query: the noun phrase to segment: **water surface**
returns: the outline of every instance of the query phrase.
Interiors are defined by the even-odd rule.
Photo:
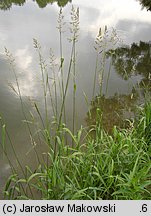
[[[95,0],[71,0],[74,6],[79,7],[80,13],[80,33],[77,48],[76,77],[77,81],[76,120],[76,128],[80,127],[81,124],[86,125],[89,121],[87,116],[88,106],[84,94],[87,96],[89,107],[95,115],[96,107],[103,103],[106,114],[104,118],[105,123],[110,130],[112,124],[119,124],[121,121],[121,116],[118,120],[116,113],[125,118],[129,116],[133,117],[132,108],[134,104],[142,102],[143,90],[141,92],[141,101],[136,91],[138,84],[143,85],[143,82],[150,87],[151,49],[151,12],[147,11],[148,7],[143,9],[139,1],[131,0],[115,0],[111,1]],[[43,95],[41,89],[41,79],[38,61],[37,54],[33,46],[33,38],[35,38],[41,43],[43,55],[48,59],[49,48],[52,48],[56,57],[58,63],[60,58],[59,49],[59,34],[57,28],[56,29],[59,10],[59,5],[63,6],[64,18],[66,22],[63,43],[64,68],[68,68],[68,61],[70,57],[71,45],[67,39],[70,35],[69,30],[69,23],[71,7],[71,1],[40,1],[26,1],[8,1],[7,6],[5,1],[1,1],[0,6],[0,98],[0,113],[4,120],[16,151],[24,165],[29,164],[35,165],[36,161],[31,150],[32,148],[28,132],[24,122],[24,116],[21,110],[21,105],[18,97],[10,86],[16,86],[15,78],[10,68],[4,52],[4,47],[7,47],[13,54],[16,60],[16,71],[18,78],[22,96],[28,110],[33,111],[33,107],[30,102],[34,100],[38,103],[42,110]],[[94,48],[94,42],[100,27],[104,28],[107,24],[108,29],[115,28],[123,41],[121,48],[117,49],[113,58],[110,77],[108,81],[108,89],[106,92],[107,75],[105,73],[103,90],[104,96],[100,96],[100,103],[96,98],[100,93],[100,87],[98,81],[95,91],[94,97],[92,97],[96,55]],[[2,147],[0,150],[0,185],[3,185],[10,171],[10,168],[6,159],[2,154]],[[71,101],[72,95],[72,87],[71,85],[67,95],[66,108],[68,125],[72,126],[72,105]],[[8,141],[7,150],[8,154],[12,162],[15,163],[15,159],[12,153],[12,148]],[[106,67],[108,71],[109,63],[112,57],[108,56]],[[58,93],[58,104],[61,99]],[[56,74],[59,78],[60,73]],[[50,107],[50,116],[52,111]],[[111,119],[107,122],[105,119]],[[127,108],[125,111],[124,106]]]

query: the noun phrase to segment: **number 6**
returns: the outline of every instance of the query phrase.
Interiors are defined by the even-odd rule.
[[[143,204],[142,206],[142,210],[143,212],[147,212],[147,204]]]

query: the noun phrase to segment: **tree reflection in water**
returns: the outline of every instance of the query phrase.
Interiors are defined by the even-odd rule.
[[[1,0],[0,3],[0,9],[2,10],[6,10],[10,9],[13,5],[16,5],[21,6],[25,4],[26,0]],[[47,4],[54,4],[52,3],[57,2],[58,6],[63,7],[69,2],[72,2],[72,0],[32,0],[37,3],[40,8],[43,8],[47,6]]]
[[[97,96],[91,103],[90,113],[87,113],[87,118],[86,120],[88,125],[95,125],[96,123],[96,117],[97,109],[99,108],[101,111],[99,118],[103,128],[109,133],[111,133],[113,128],[115,125],[119,128],[125,128],[129,126],[127,119],[134,118],[134,116],[135,106],[137,102],[138,96],[137,92],[133,89],[131,94],[127,95],[121,95],[115,94],[114,96],[107,98],[103,95],[102,97]],[[91,112],[91,116],[90,114]]]
[[[146,9],[151,11],[151,1],[149,0],[139,0],[139,1],[143,8],[145,7]]]
[[[140,81],[136,84],[134,86],[131,93],[129,95],[125,94],[116,94],[112,97],[106,97],[106,95],[101,96],[97,96],[91,103],[91,108],[89,114],[88,112],[87,119],[88,125],[96,124],[96,116],[97,108],[101,109],[101,114],[100,119],[103,128],[110,133],[115,125],[120,128],[124,128],[129,126],[128,121],[124,121],[127,119],[134,118],[135,109],[136,105],[140,104],[144,99],[146,88],[150,95],[151,89],[151,42],[144,42],[140,41],[139,44],[134,43],[130,46],[125,46],[119,47],[115,49],[111,49],[106,53],[108,58],[112,61],[112,64],[116,72],[122,79],[127,80],[133,76],[134,77],[138,75],[141,77]]]
[[[112,58],[112,63],[116,71],[121,77],[122,79],[127,80],[132,76],[141,75],[142,79],[141,80],[140,85],[145,84],[146,87],[147,85],[151,91],[151,41],[147,43],[148,42],[144,42],[140,41],[139,44],[135,43],[134,43],[130,46],[125,46],[117,48],[114,50],[110,50],[107,52],[107,56]]]

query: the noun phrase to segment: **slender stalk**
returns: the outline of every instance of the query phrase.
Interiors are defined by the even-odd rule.
[[[33,147],[35,143],[33,137],[32,138],[32,133],[28,122],[27,119],[26,114],[24,108],[24,104],[23,102],[21,93],[19,84],[18,80],[14,67],[15,67],[14,64],[15,61],[13,57],[5,47],[5,51],[6,55],[8,58],[10,62],[12,73],[14,74],[15,80],[17,86],[17,90],[18,94],[21,104],[23,114],[25,119],[27,123],[27,126],[31,139]],[[10,138],[7,132],[7,136],[9,137],[9,140],[11,144],[12,148],[18,163],[19,163],[19,164],[24,175],[25,177],[25,173],[22,167],[22,165],[21,165],[16,153]],[[34,150],[39,164],[40,162],[39,157],[36,149],[34,147]],[[33,198],[34,198],[34,196],[30,187],[29,185],[29,187],[30,191]]]
[[[57,122],[58,116],[58,99],[57,95],[58,97],[57,84],[56,82],[57,80],[55,68],[56,64],[55,66],[55,59],[52,49],[50,49],[50,66],[53,77],[53,82],[52,87],[54,87],[54,104],[53,101],[52,96],[50,88],[50,85],[48,85],[49,92],[50,96],[51,102],[53,106],[54,111],[56,120]],[[59,88],[60,86],[60,81],[59,83]]]
[[[100,76],[100,94],[102,97],[103,85],[104,75],[105,71],[106,61],[106,41],[105,44],[103,51],[103,52],[102,56],[103,54],[102,59],[101,66],[102,64],[100,71],[99,70]]]
[[[93,85],[93,89],[92,98],[94,98],[96,86],[97,70],[98,70],[98,58],[99,56],[97,51],[96,58],[95,69],[94,78]]]
[[[74,59],[75,53],[75,43],[76,43],[78,38],[79,24],[79,8],[75,9],[72,5],[71,14],[71,23],[70,21],[71,26],[70,31],[72,35],[69,41],[72,42],[72,46],[70,58],[68,72],[67,77],[63,99],[61,106],[60,114],[58,124],[57,133],[59,132],[61,124],[62,119],[63,111],[65,105],[65,101],[68,88],[70,77],[72,65],[73,60],[76,60]],[[54,159],[56,155],[57,145],[57,139],[55,138],[54,155]],[[73,109],[73,114],[75,117],[75,112]],[[74,106],[75,108],[75,105]]]
[[[51,104],[52,110],[55,117],[57,119],[55,108],[55,106],[53,100],[51,89],[49,82],[48,83],[48,87],[49,93]]]
[[[58,126],[57,129],[56,134],[59,132],[61,124],[63,112],[65,101],[68,88],[70,78],[72,63],[73,54],[74,50],[74,47],[72,46],[71,54],[70,59],[68,71],[66,83],[65,88],[65,90],[62,103],[61,106],[59,118],[58,122]],[[57,146],[57,138],[55,137],[54,152],[54,160],[56,156]]]
[[[112,64],[110,59],[109,69],[107,79],[106,88],[105,95],[107,95],[108,89],[109,80],[111,72],[111,68]]]
[[[73,120],[72,131],[74,135],[75,133],[75,124],[76,110],[76,61],[75,63],[76,59],[76,48],[75,39],[73,42],[73,48],[74,46],[73,53]],[[73,139],[72,141],[72,148],[73,146]]]
[[[60,10],[58,20],[58,25],[59,35],[60,51],[60,64],[61,78],[61,82],[62,92],[61,90],[62,95],[62,99],[63,99],[64,93],[64,75],[63,66],[64,64],[63,51],[62,35],[63,31],[63,26],[65,23],[63,21],[64,17],[63,15],[62,8],[60,8]],[[66,117],[65,104],[64,106],[64,121],[66,125]]]
[[[48,128],[48,115],[47,100],[47,77],[45,77],[46,73],[44,72],[46,72],[46,68],[45,61],[44,61],[42,56],[41,53],[41,47],[37,40],[35,39],[33,39],[34,46],[36,49],[38,53],[39,61],[40,68],[42,79],[43,92],[44,100],[45,116],[45,120],[46,128]]]

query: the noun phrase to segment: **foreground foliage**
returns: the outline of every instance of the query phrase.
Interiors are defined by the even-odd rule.
[[[4,198],[9,199],[114,199],[150,199],[151,195],[151,177],[150,179],[151,162],[150,158],[151,154],[151,102],[147,102],[143,108],[139,108],[139,114],[133,122],[129,120],[126,129],[121,129],[114,126],[110,134],[103,128],[103,108],[97,106],[94,118],[90,109],[88,112],[90,118],[93,118],[88,128],[76,129],[76,98],[77,94],[76,71],[76,52],[79,33],[79,8],[72,7],[71,11],[70,34],[71,53],[68,62],[67,71],[64,71],[64,59],[62,50],[63,46],[62,41],[64,21],[62,9],[60,9],[58,20],[58,27],[60,42],[60,61],[59,65],[56,64],[54,54],[50,50],[49,63],[43,58],[41,44],[34,38],[34,47],[38,54],[41,77],[43,100],[42,109],[36,101],[32,102],[34,110],[33,113],[28,110],[22,96],[17,74],[15,60],[12,54],[5,48],[5,53],[8,58],[15,81],[17,87],[10,86],[20,100],[23,115],[31,142],[34,153],[38,162],[38,168],[32,170],[29,166],[23,167],[16,152],[12,141],[8,133],[5,123],[0,119],[2,131],[2,138],[1,142],[4,153],[12,170],[12,174],[7,181],[4,191]],[[119,39],[115,30],[110,33],[105,25],[105,30],[100,29],[95,41],[96,62],[94,74],[92,100],[96,94],[96,85],[98,78],[100,87],[99,91],[100,98],[105,98],[108,92],[111,67],[106,72],[106,54],[109,48],[113,56],[115,50],[114,46],[118,43]],[[70,130],[66,125],[66,100],[70,85],[72,85],[72,96],[71,100],[72,106],[72,129]],[[6,148],[6,138],[9,140],[17,165],[14,166],[7,153]],[[48,151],[42,153],[42,161],[36,147],[36,143],[46,144]],[[107,81],[104,94],[103,90],[104,76],[107,72]],[[89,103],[86,95],[84,96],[89,108]],[[60,96],[61,102],[58,101],[58,95]],[[150,80],[150,73],[146,78]],[[59,78],[56,72],[60,72]],[[52,114],[50,111],[50,106],[52,109]],[[130,97],[133,98],[133,92]]]
[[[58,152],[54,160],[52,148],[48,154],[48,159],[51,165],[45,164],[37,169],[34,173],[28,168],[27,169],[28,177],[20,179],[18,175],[12,175],[7,182],[5,190],[5,194],[8,199],[25,199],[34,198],[34,194],[38,194],[39,199],[120,199],[150,199],[151,194],[150,189],[151,180],[150,177],[151,162],[150,158],[151,152],[150,144],[151,134],[150,128],[151,122],[151,103],[148,103],[141,111],[139,120],[131,124],[131,128],[119,130],[115,127],[114,127],[112,136],[107,134],[102,128],[101,126],[99,110],[96,125],[87,133],[82,129],[78,131],[75,137],[67,128],[63,127],[62,131],[62,135],[57,137],[57,143],[59,147]],[[74,147],[66,146],[64,142],[64,137],[66,133],[70,134],[74,142]],[[82,134],[86,134],[84,138],[82,138]]]

